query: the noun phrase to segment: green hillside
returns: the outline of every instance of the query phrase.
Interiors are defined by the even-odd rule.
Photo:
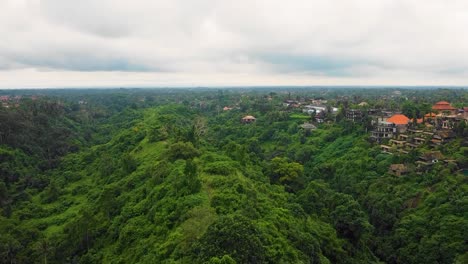
[[[195,95],[207,105],[204,109],[186,101],[191,95],[177,95],[165,94],[152,101],[140,101],[127,94],[120,109],[104,100],[85,107],[73,108],[72,99],[65,97],[63,108],[53,118],[46,112],[47,124],[40,123],[41,109],[29,119],[36,132],[20,129],[9,137],[4,137],[0,150],[0,205],[0,263],[465,263],[468,259],[468,181],[461,172],[439,162],[424,173],[413,170],[399,177],[387,173],[390,164],[414,162],[416,153],[397,155],[382,154],[378,145],[371,142],[365,126],[338,119],[318,125],[318,129],[308,133],[300,127],[306,117],[301,112],[291,115],[274,102],[252,93],[248,99],[235,93],[228,96],[214,96],[210,93]],[[459,162],[464,162],[468,154],[466,138],[462,136],[440,150]],[[242,98],[239,108],[221,112],[216,104],[228,104]],[[0,114],[12,122],[11,115],[21,115],[21,110],[1,109]],[[258,120],[251,124],[241,124],[240,119],[246,114],[254,114]]]

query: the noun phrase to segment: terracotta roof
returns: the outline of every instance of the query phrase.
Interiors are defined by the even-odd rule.
[[[433,104],[432,109],[437,110],[455,110],[455,108],[450,105],[451,104],[445,101],[439,101],[441,102],[437,102],[434,106]]]
[[[421,117],[420,119],[416,119],[416,122],[419,124],[423,123],[423,119]],[[410,120],[413,122],[414,122],[415,119]]]
[[[398,125],[409,124],[407,123],[411,120],[409,118],[402,114],[396,114],[386,120],[388,122],[394,123],[394,124]]]
[[[434,113],[429,113],[424,115],[426,116],[424,117],[436,117],[436,114]]]

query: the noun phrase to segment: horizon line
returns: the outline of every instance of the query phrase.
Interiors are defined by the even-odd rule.
[[[0,88],[0,91],[7,90],[51,90],[74,89],[237,89],[260,88],[336,88],[357,88],[370,89],[375,88],[379,89],[386,88],[402,89],[409,88],[413,89],[416,88],[443,89],[468,89],[468,85],[217,85],[204,85],[182,86],[137,86],[139,85],[131,86],[120,86],[116,85],[106,86],[65,86],[61,87],[57,86],[45,87],[24,87]]]

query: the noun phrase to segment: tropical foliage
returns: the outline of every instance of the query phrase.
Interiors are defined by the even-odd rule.
[[[185,91],[157,90],[50,91],[38,99],[29,99],[26,90],[18,107],[0,108],[0,263],[466,263],[468,259],[468,187],[466,174],[438,163],[423,173],[413,170],[399,177],[387,173],[392,163],[413,162],[415,153],[396,155],[382,154],[378,146],[370,141],[366,123],[356,124],[330,114],[317,130],[306,131],[299,126],[310,119],[298,110],[286,108],[281,103],[292,95],[260,89],[256,90]],[[341,108],[365,99],[372,105],[398,108],[417,118],[432,101],[444,96],[460,105],[468,103],[468,92],[457,90],[406,90],[402,96],[423,98],[413,105],[398,97],[390,101],[381,100],[379,95],[393,91],[341,90],[292,90],[293,98],[324,97]],[[439,149],[462,166],[467,165],[468,141],[459,127],[458,137]],[[248,114],[257,118],[253,124],[242,124],[239,119]],[[233,106],[232,110],[222,111],[223,106]],[[339,93],[354,100],[346,100]]]

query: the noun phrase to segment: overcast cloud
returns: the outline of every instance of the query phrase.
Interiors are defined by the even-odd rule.
[[[198,0],[188,1],[172,0],[0,0],[0,88],[30,87],[127,86],[306,85],[468,85],[468,0],[281,0],[238,0],[234,1]]]

